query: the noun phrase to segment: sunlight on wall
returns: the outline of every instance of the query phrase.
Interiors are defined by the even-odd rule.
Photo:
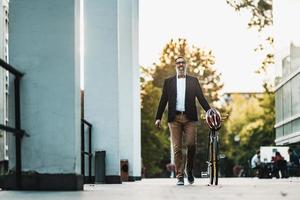
[[[80,0],[80,32],[80,45],[79,43],[80,49],[80,87],[83,91],[84,87],[84,26],[83,13],[84,15],[83,6],[83,1],[85,0]]]

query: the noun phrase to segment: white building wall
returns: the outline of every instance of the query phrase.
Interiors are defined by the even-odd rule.
[[[119,103],[118,60],[118,0],[113,0],[109,1],[103,0],[90,0],[88,1],[84,1],[84,24],[85,30],[84,34],[85,38],[85,56],[84,85],[85,99],[84,103],[85,113],[85,117],[89,122],[93,124],[93,135],[92,139],[93,145],[93,152],[102,150],[106,150],[106,176],[120,176],[119,129]]]
[[[142,165],[141,167],[142,162],[141,157],[141,112],[140,89],[140,67],[138,58],[139,46],[138,42],[139,40],[139,25],[138,27],[139,21],[139,0],[132,0],[132,36],[131,34],[132,40],[132,71],[133,75],[132,79],[133,95],[133,147],[133,176],[136,178],[141,178],[141,171]]]
[[[118,71],[119,79],[118,77],[119,89],[119,104],[120,112],[119,116],[120,136],[120,159],[124,159],[128,160],[129,166],[129,176],[133,176],[133,146],[134,148],[133,141],[133,104],[133,90],[132,86],[133,82],[133,76],[134,76],[132,68],[133,68],[132,52],[132,42],[134,38],[131,37],[133,31],[132,26],[132,9],[131,0],[124,0],[122,1],[118,1],[118,48],[119,62]]]
[[[141,176],[140,123],[140,107],[139,84],[138,45],[138,0],[115,0],[111,1],[99,0],[90,0],[85,2],[84,6],[85,38],[85,82],[84,86],[85,94],[85,118],[93,124],[93,151],[106,150],[106,176],[120,176],[120,159],[126,159],[129,163],[129,176],[133,178]]]
[[[80,174],[80,96],[79,73],[79,34],[79,18],[77,18],[79,9],[79,0],[69,0],[65,1],[57,0],[45,0],[41,1],[31,0],[22,1],[16,0],[10,0],[10,64],[25,74],[21,81],[21,127],[31,136],[22,138],[22,167],[23,171],[35,171],[39,173],[58,174]],[[14,147],[12,147],[10,153],[10,169],[14,168]],[[14,126],[13,119],[10,124]],[[11,96],[11,102],[13,102],[13,96]]]
[[[120,116],[120,159],[127,159],[129,163],[129,175],[131,179],[134,179],[140,177],[141,165],[140,138],[140,95],[139,80],[138,49],[138,1],[130,0],[119,1],[119,38],[119,88],[120,100],[119,98]]]

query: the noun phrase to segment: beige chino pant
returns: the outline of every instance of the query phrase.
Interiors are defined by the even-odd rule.
[[[169,129],[170,130],[174,156],[176,173],[176,177],[184,177],[185,162],[182,151],[183,149],[183,141],[184,141],[187,148],[187,156],[186,169],[187,173],[192,173],[195,153],[196,149],[196,122],[194,121],[189,120],[185,114],[177,114],[174,121],[168,123]]]

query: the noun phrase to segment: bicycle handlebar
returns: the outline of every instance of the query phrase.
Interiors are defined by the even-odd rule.
[[[221,122],[223,122],[229,118],[229,114],[223,114],[225,115],[221,115]],[[200,119],[204,121],[206,120],[206,117],[203,115],[202,116],[201,114]]]

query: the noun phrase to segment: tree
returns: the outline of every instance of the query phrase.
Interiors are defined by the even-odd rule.
[[[244,166],[246,169],[249,165],[249,162],[254,153],[262,146],[266,146],[273,145],[275,137],[274,130],[274,113],[275,115],[274,106],[274,93],[270,92],[266,92],[264,93],[248,95],[250,94],[235,94],[231,95],[231,101],[228,106],[231,111],[229,119],[226,125],[226,134],[224,139],[224,143],[226,155],[229,159],[233,160],[234,164]]]
[[[142,123],[141,121],[142,135],[141,141],[142,145],[142,154],[143,164],[146,169],[146,176],[149,177],[163,176],[162,173],[164,168],[164,164],[168,164],[169,154],[169,148],[170,144],[168,136],[165,132],[166,127],[163,128],[163,131],[157,131],[154,127],[155,108],[157,105],[160,94],[160,89],[153,86],[152,82],[147,82],[142,88],[143,92],[142,105]]]
[[[164,79],[173,75],[176,74],[175,68],[174,57],[181,56],[185,57],[188,65],[187,72],[191,75],[197,77],[202,86],[203,92],[211,106],[220,99],[220,90],[222,89],[223,85],[220,80],[220,75],[213,66],[215,62],[215,58],[212,53],[212,51],[204,50],[194,46],[190,47],[185,39],[179,39],[176,41],[172,40],[164,46],[164,48],[158,62],[153,64],[152,68],[142,67],[142,76],[141,80],[142,94],[142,152],[143,164],[147,167],[149,176],[162,176],[166,164],[170,162],[170,151],[169,132],[166,123],[163,123],[162,131],[159,131],[154,128],[154,119],[159,100]],[[201,169],[206,170],[205,163],[206,159],[207,137],[208,129],[203,120],[200,120],[198,130],[197,141],[196,166],[200,168],[195,170],[195,171],[199,177]],[[202,114],[204,114],[204,110],[197,105]],[[166,118],[166,114],[164,114],[163,122],[167,122]]]
[[[252,15],[250,20],[248,23],[248,27],[253,28],[257,28],[259,32],[260,31],[264,28],[273,24],[272,5],[272,0],[226,0],[227,3],[237,11],[242,11],[240,10],[246,9],[250,11]]]

